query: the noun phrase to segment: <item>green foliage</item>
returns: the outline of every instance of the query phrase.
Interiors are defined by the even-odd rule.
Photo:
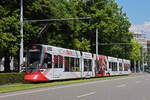
[[[101,43],[130,43],[131,39],[133,38],[131,33],[129,31],[130,23],[126,13],[122,12],[122,8],[119,8],[117,3],[113,0],[24,0],[24,19],[41,19],[64,18],[68,18],[89,17],[92,19],[88,20],[72,20],[64,21],[42,22],[24,22],[24,46],[25,50],[28,45],[38,43],[43,44],[47,44],[67,48],[90,52],[94,53],[96,52],[95,47],[95,31],[97,28],[99,32],[98,36],[99,40],[99,53],[104,55],[117,57],[124,58],[129,58],[132,50],[132,45],[101,45]],[[19,48],[20,40],[20,20],[19,16],[20,12],[20,2],[13,0],[1,0],[0,5],[0,57],[5,56],[6,52],[9,54],[7,56],[17,56]],[[42,33],[39,39],[38,34],[46,24],[47,28]]]
[[[143,55],[141,54],[144,58],[144,63],[146,63],[148,61],[149,57],[146,49],[142,47],[141,48],[141,53],[143,53]]]
[[[98,29],[99,33],[99,53],[110,56],[113,56],[123,58],[129,58],[131,49],[131,46],[129,45],[121,45],[115,44],[109,45],[109,43],[130,43],[131,39],[133,38],[131,33],[129,31],[130,23],[126,14],[122,12],[122,8],[118,8],[117,2],[116,4],[114,0],[102,0],[104,1],[98,0],[89,0],[85,2],[83,2],[79,0],[80,4],[76,7],[79,12],[78,13],[79,16],[90,16],[92,19],[88,21],[81,21],[81,30],[79,30],[83,33],[79,36],[82,37],[83,39],[83,37],[90,41],[91,46],[90,46],[92,51],[89,52],[95,53],[95,32],[96,28]],[[101,43],[108,43],[108,45],[101,45]],[[124,53],[121,52],[126,52]]]
[[[41,29],[41,27],[37,26],[36,26],[33,24],[28,22],[24,22],[24,38],[23,36],[24,40],[24,46],[26,50],[26,47],[30,45],[30,44],[39,43],[38,40],[39,42],[38,34]]]
[[[6,84],[19,83],[23,83],[24,81],[24,77],[25,73],[0,73],[0,85]]]
[[[135,61],[141,60],[142,56],[141,58],[141,45],[139,41],[137,40],[132,39],[131,41],[132,45],[132,49],[130,57],[131,60],[137,60]]]
[[[84,40],[81,42],[77,39],[74,39],[74,49],[81,51],[85,51],[89,52],[91,50],[90,47],[90,41],[86,39],[82,39]]]
[[[17,50],[19,49],[18,47],[19,45],[20,33],[19,29],[21,28],[19,28],[20,24],[18,20],[13,16],[11,17],[5,17],[0,20],[0,49],[5,51],[3,51],[4,54],[6,50],[7,53],[15,55]]]

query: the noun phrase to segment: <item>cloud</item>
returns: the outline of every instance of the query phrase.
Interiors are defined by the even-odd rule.
[[[146,21],[148,22],[144,22],[144,24],[138,25],[132,25],[129,30],[132,32],[134,32],[145,33],[147,35],[147,39],[150,39],[150,21]]]

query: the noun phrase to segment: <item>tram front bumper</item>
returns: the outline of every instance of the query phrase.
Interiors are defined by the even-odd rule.
[[[30,82],[38,82],[51,81],[45,77],[42,73],[37,73],[39,74],[28,74],[24,76],[24,80]]]

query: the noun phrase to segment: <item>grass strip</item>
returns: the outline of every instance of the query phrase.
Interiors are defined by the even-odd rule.
[[[48,82],[44,83],[35,83],[37,84],[33,83],[25,83],[21,84],[20,82],[20,84],[8,85],[4,86],[6,85],[3,86],[0,86],[0,93],[12,92],[15,91],[24,90],[36,88],[47,87],[59,85],[69,84],[76,83],[87,82],[99,80],[113,79],[120,78],[129,77],[129,76],[133,77],[136,75],[130,75],[128,76],[115,76],[107,77],[93,78],[85,79],[71,80],[56,81],[55,81],[47,83]]]

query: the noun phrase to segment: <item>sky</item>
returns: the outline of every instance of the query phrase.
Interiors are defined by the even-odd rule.
[[[141,32],[146,34],[147,35],[147,39],[149,39],[150,41],[150,0],[114,0],[118,3],[119,7],[123,6],[123,11],[127,13],[127,17],[128,16],[131,23],[132,24],[130,28],[130,31],[135,32]]]

